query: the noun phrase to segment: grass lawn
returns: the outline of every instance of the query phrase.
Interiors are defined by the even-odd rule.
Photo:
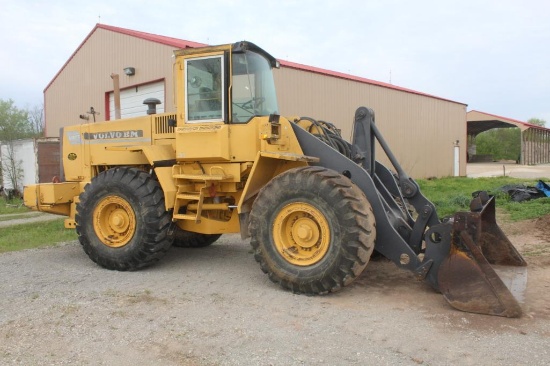
[[[6,201],[2,199],[0,199],[0,215],[13,214],[17,214],[31,212],[31,210],[26,207],[22,205],[22,200],[20,199],[13,199],[9,201]]]
[[[487,178],[470,178],[461,177],[457,178],[444,178],[428,180],[419,180],[417,181],[424,195],[433,202],[436,207],[440,217],[448,216],[458,211],[469,211],[469,204],[471,200],[473,192],[483,190],[496,196],[496,205],[498,210],[508,213],[511,220],[516,221],[535,218],[550,214],[550,198],[541,198],[529,201],[519,203],[510,200],[507,194],[499,191],[500,187],[511,184],[530,186],[535,186],[537,180],[522,179],[505,177]]]
[[[4,252],[55,245],[57,243],[75,240],[78,238],[75,229],[64,229],[64,218],[54,220],[42,222],[36,222],[5,227],[0,229],[0,253]]]

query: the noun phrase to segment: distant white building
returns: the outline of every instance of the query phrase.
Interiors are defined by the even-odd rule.
[[[5,142],[0,142],[0,161],[2,168],[2,184],[4,188],[9,190],[16,189],[22,192],[25,185],[47,182],[51,182],[54,176],[59,176],[59,138],[42,138],[40,139],[26,139],[16,140],[9,143]],[[17,187],[14,187],[13,181],[16,181]],[[17,179],[13,179],[15,175]]]

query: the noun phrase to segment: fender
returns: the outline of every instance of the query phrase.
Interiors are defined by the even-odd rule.
[[[166,210],[172,209],[174,205],[177,188],[173,178],[172,168],[176,163],[175,151],[171,145],[151,145],[147,146],[112,147],[105,148],[107,150],[128,151],[139,152],[143,153],[151,166],[152,166],[164,193],[165,205]]]
[[[276,176],[290,169],[308,165],[308,163],[315,163],[319,161],[319,158],[298,154],[282,152],[271,152],[262,151],[258,152],[249,176],[247,180],[240,199],[238,203],[238,211],[241,224],[241,236],[243,239],[249,237],[248,228],[248,215],[251,210],[254,201],[261,188],[263,187]]]

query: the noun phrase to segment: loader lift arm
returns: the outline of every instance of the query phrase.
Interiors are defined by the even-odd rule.
[[[463,311],[511,317],[521,316],[521,307],[491,266],[503,264],[516,267],[526,266],[522,258],[499,228],[494,218],[494,199],[484,194],[473,201],[473,212],[457,213],[451,220],[443,222],[439,219],[435,207],[420,191],[418,184],[406,174],[389,148],[375,124],[374,112],[370,108],[360,107],[355,113],[353,145],[346,149],[352,153],[347,156],[333,148],[328,148],[326,143],[294,124],[293,128],[305,155],[320,157],[320,162],[312,164],[334,170],[351,179],[364,193],[372,206],[376,223],[377,236],[375,250],[394,262],[399,267],[413,272],[417,279],[426,281],[436,290],[442,292],[450,305]],[[375,159],[375,142],[380,144],[395,170],[395,174]],[[406,203],[413,206],[417,214],[414,219],[407,209]]]
[[[372,206],[376,222],[377,230],[376,250],[394,262],[400,267],[414,272],[419,279],[425,278],[433,262],[429,260],[422,262],[409,244],[408,240],[412,231],[409,220],[404,218],[401,208],[392,197],[390,190],[399,190],[394,180],[388,189],[376,175],[372,176],[365,169],[334,149],[327,149],[327,145],[312,135],[293,124],[294,131],[300,143],[305,155],[320,157],[320,162],[312,165],[319,165],[337,171],[351,179],[364,193]],[[391,172],[377,162],[376,168],[382,175],[391,176]],[[379,183],[377,187],[375,183],[376,179]]]

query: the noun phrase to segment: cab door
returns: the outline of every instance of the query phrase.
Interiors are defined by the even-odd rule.
[[[226,55],[224,51],[207,54],[186,56],[178,62],[181,69],[178,75],[179,81],[175,84],[180,86],[179,92],[184,95],[178,102],[178,125],[176,129],[176,160],[230,161],[229,140],[229,127],[227,123],[227,94]]]

